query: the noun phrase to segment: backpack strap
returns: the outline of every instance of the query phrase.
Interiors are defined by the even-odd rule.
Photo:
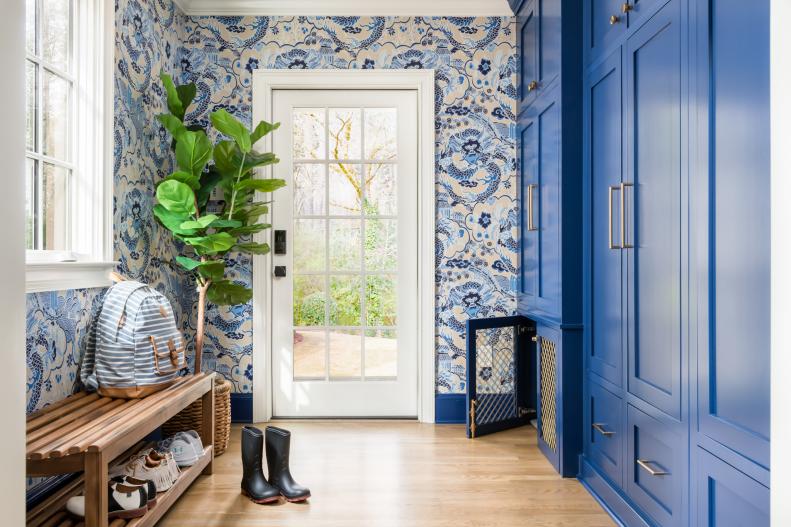
[[[141,289],[150,287],[146,284],[133,281],[122,281],[112,286],[108,294],[112,293],[118,295],[117,301],[121,306],[119,317],[115,327],[114,341],[117,341],[121,329],[125,324],[127,320],[127,312],[135,312],[142,300],[138,300],[135,302],[130,302],[135,292]]]

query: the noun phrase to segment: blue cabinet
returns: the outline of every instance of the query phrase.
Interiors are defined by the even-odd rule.
[[[539,17],[537,9],[537,0],[527,0],[517,14],[517,21],[518,45],[520,58],[519,89],[521,105],[529,105],[537,94],[539,78],[538,72],[539,36]]]
[[[624,438],[623,427],[623,402],[621,398],[595,382],[589,382],[587,391],[586,420],[583,433],[586,438],[585,446],[589,459],[615,484],[621,486],[623,477]]]

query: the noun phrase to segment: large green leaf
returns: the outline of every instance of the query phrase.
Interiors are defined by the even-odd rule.
[[[270,249],[269,245],[265,243],[242,243],[234,245],[234,249],[247,253],[261,255],[269,253]]]
[[[233,247],[237,239],[226,232],[220,232],[204,236],[200,236],[184,238],[184,241],[198,250],[203,254],[217,253],[226,251]]]
[[[212,214],[203,216],[195,220],[189,220],[182,223],[180,227],[183,229],[204,229],[208,227],[213,222],[218,219],[218,216]]]
[[[271,227],[271,224],[252,224],[254,225],[241,226],[228,231],[231,234],[235,236],[240,236],[252,234],[260,232]]]
[[[174,139],[178,140],[181,134],[187,130],[182,121],[174,115],[170,114],[160,114],[156,116],[165,128],[170,132]]]
[[[213,147],[210,141],[204,131],[186,131],[181,134],[176,146],[176,159],[178,164],[181,169],[192,174],[198,178],[201,174],[206,164],[212,156]]]
[[[211,223],[210,227],[219,229],[224,228],[231,228],[233,229],[242,226],[242,222],[237,220],[219,219]],[[228,232],[233,235],[233,231]]]
[[[163,72],[160,74],[160,78],[166,91],[167,97],[167,105],[170,112],[182,122],[185,114],[185,107],[180,97],[177,89],[173,81],[171,76]]]
[[[201,265],[201,262],[184,256],[176,256],[176,261],[183,267],[189,271],[191,271]]]
[[[195,214],[195,196],[191,188],[187,185],[177,180],[172,179],[163,182],[156,188],[156,196],[158,201],[164,208],[173,213],[191,215]]]
[[[253,145],[260,139],[266,135],[280,127],[280,123],[276,123],[272,124],[265,121],[261,121],[256,127],[250,136],[251,142]]]
[[[199,181],[199,187],[195,192],[199,210],[202,214],[204,212],[212,192],[219,182],[222,176],[214,166],[210,166],[208,170],[201,174]]]
[[[198,273],[205,279],[215,281],[221,281],[224,275],[225,265],[224,261],[221,260],[205,261],[197,268]]]
[[[272,153],[265,153],[261,154],[251,150],[245,157],[243,171],[245,173],[249,172],[251,169],[278,163],[280,160]]]
[[[234,218],[238,219],[249,225],[254,224],[260,216],[269,212],[268,202],[254,202],[234,212]]]
[[[160,204],[156,204],[153,209],[153,212],[156,218],[168,229],[176,235],[187,236],[193,236],[197,231],[190,229],[182,229],[181,225],[185,220],[189,219],[189,215],[182,213],[176,213],[168,210]]]
[[[176,87],[177,94],[184,110],[184,114],[186,115],[187,110],[195,96],[197,91],[197,86],[193,83],[187,83],[189,84],[180,85]]]
[[[216,168],[222,174],[226,176],[236,176],[239,169],[241,154],[233,141],[222,140],[215,145],[213,154]]]
[[[225,280],[213,282],[207,291],[207,296],[210,301],[218,305],[236,305],[248,302],[252,297],[252,291],[244,286]]]
[[[237,189],[242,190],[253,189],[262,192],[272,192],[285,186],[285,181],[281,179],[247,179],[239,182],[236,186]]]
[[[244,124],[243,124],[224,109],[221,109],[210,114],[212,123],[217,130],[234,140],[243,153],[249,152],[251,148],[251,136]]]
[[[201,186],[198,178],[189,173],[182,171],[176,171],[168,176],[163,180],[159,183],[160,185],[166,181],[175,180],[183,183],[189,186],[193,190],[198,190]]]

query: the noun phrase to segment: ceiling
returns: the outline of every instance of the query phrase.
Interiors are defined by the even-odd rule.
[[[508,4],[508,0],[174,0],[187,15],[268,15],[381,16],[511,16],[512,12]]]

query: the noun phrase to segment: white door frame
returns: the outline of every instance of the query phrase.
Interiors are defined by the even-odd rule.
[[[434,275],[435,208],[436,196],[435,185],[434,70],[282,70],[260,69],[253,72],[253,123],[263,120],[271,122],[273,114],[273,91],[280,89],[402,89],[417,90],[418,99],[418,321],[418,421],[433,423],[435,416],[435,298]],[[271,256],[253,259],[252,269],[253,275],[253,422],[263,422],[271,419],[273,410],[272,355],[272,337],[271,324],[272,302],[271,289],[272,261]],[[254,235],[254,241],[271,243],[271,229]],[[272,149],[272,135],[265,137],[266,148]],[[263,172],[271,178],[272,167]]]

